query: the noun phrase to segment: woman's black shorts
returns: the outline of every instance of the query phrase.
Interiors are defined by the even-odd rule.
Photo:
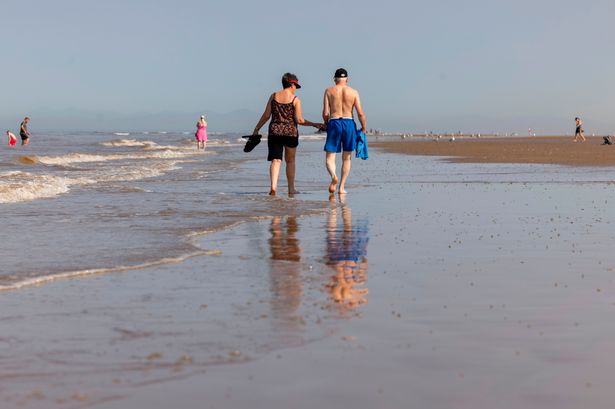
[[[267,145],[268,143],[268,156],[267,160],[270,161],[277,159],[282,160],[284,147],[291,148],[296,148],[299,143],[299,138],[295,136],[285,136],[269,135]]]

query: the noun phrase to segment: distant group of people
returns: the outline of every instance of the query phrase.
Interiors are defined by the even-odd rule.
[[[20,129],[19,133],[22,141],[21,145],[28,145],[30,138],[30,133],[28,129],[28,125],[30,118],[26,116],[20,125]],[[9,147],[14,147],[17,143],[17,137],[9,130],[7,130],[6,133],[8,139],[8,143]]]
[[[363,132],[366,128],[366,118],[362,108],[358,91],[348,86],[348,72],[343,68],[339,68],[334,75],[335,85],[326,89],[324,95],[322,117],[323,123],[313,122],[305,119],[302,114],[301,100],[294,94],[301,86],[296,75],[291,73],[284,74],[282,78],[282,89],[275,92],[269,97],[264,112],[252,132],[255,137],[263,125],[270,120],[268,132],[268,161],[270,161],[270,195],[276,195],[279,174],[283,157],[286,163],[286,172],[289,194],[295,194],[295,165],[296,151],[299,141],[298,125],[310,126],[327,131],[325,147],[326,168],[332,178],[328,190],[332,195],[337,190],[341,194],[346,193],[345,184],[351,168],[352,151],[356,150],[357,131],[352,112],[356,110]],[[336,169],[336,154],[342,152],[342,164],[341,179],[338,179]]]

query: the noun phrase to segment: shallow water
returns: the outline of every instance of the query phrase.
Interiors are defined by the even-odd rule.
[[[135,209],[129,232],[146,241],[136,244],[124,238],[138,258],[147,253],[150,239],[161,257],[172,237],[188,238],[176,254],[198,253],[192,257],[116,274],[112,273],[0,293],[0,399],[10,407],[26,407],[177,408],[232,408],[311,407],[532,408],[610,408],[615,397],[608,379],[615,364],[609,340],[615,335],[613,269],[612,170],[528,165],[476,165],[444,163],[435,159],[373,153],[369,161],[354,161],[347,199],[328,201],[320,142],[301,144],[297,186],[303,193],[292,199],[267,197],[266,164],[261,156],[213,174],[216,195],[190,177],[165,179],[171,173],[138,182],[139,189],[149,186],[155,195],[113,203],[113,191],[95,190],[90,193],[120,207],[108,209],[110,222],[126,207]],[[199,236],[217,216],[235,227]],[[63,195],[78,204],[89,187]],[[213,208],[211,214],[193,209],[202,200]],[[245,223],[244,204],[260,219]],[[139,213],[141,201],[149,212]]]
[[[206,152],[198,152],[190,136],[183,133],[155,133],[117,134],[106,133],[54,134],[36,137],[28,147],[0,150],[0,198],[3,251],[3,268],[0,274],[0,289],[9,289],[42,282],[54,277],[72,276],[144,266],[157,262],[177,260],[199,252],[190,242],[191,237],[256,217],[270,215],[271,201],[261,193],[267,190],[267,168],[262,158],[266,142],[250,156],[242,151],[243,141],[238,135],[211,135]],[[311,206],[303,201],[278,200],[275,207],[283,212],[284,206],[305,207],[304,212],[309,212]],[[239,164],[247,160],[259,162],[258,173],[243,173],[238,171]]]

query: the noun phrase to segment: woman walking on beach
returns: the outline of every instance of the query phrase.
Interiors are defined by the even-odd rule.
[[[320,128],[322,124],[315,123],[304,119],[302,115],[301,102],[295,95],[296,90],[301,88],[297,76],[291,73],[285,73],[282,78],[283,89],[273,93],[269,98],[264,112],[253,131],[253,135],[257,135],[261,127],[270,119],[268,134],[268,161],[270,161],[270,190],[269,195],[276,195],[278,178],[283,155],[286,163],[286,174],[288,186],[288,193],[291,195],[296,193],[295,184],[295,161],[296,151],[299,141],[299,137],[297,125],[310,126]]]
[[[202,114],[199,120],[196,125],[197,129],[195,136],[197,143],[197,150],[201,148],[205,150],[207,138],[207,123],[205,120],[205,116]]]

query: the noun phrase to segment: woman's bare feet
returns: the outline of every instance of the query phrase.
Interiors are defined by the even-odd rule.
[[[270,196],[276,196],[276,190],[272,189],[271,189],[269,193]]]
[[[337,176],[334,176],[329,186],[329,193],[333,193],[336,191],[338,180]]]

